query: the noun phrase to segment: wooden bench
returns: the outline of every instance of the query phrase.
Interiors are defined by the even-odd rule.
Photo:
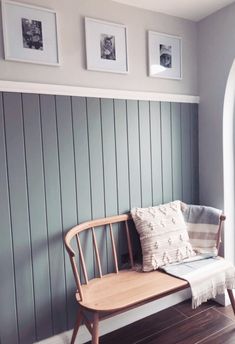
[[[80,224],[68,231],[65,237],[65,243],[70,259],[77,288],[76,299],[79,305],[77,317],[71,341],[71,343],[74,343],[81,321],[85,324],[92,337],[92,344],[99,344],[99,334],[98,330],[99,320],[102,315],[107,313],[111,316],[118,312],[124,311],[150,301],[158,299],[189,287],[188,282],[171,276],[163,272],[157,270],[149,273],[138,272],[134,270],[134,262],[129,222],[132,221],[130,213],[91,221]],[[103,226],[110,231],[110,236],[115,272],[103,275],[102,271],[100,255],[98,249],[96,233]],[[88,280],[88,276],[81,241],[79,235],[85,231],[89,231],[92,238],[94,253],[99,277]],[[117,251],[114,238],[114,227],[117,228],[120,223],[124,227],[128,250],[130,264],[130,268],[122,270],[119,268]],[[235,304],[232,290],[227,290],[234,310],[235,312]],[[219,246],[222,221],[226,218],[221,215],[219,227],[219,233],[217,243]],[[87,311],[92,313],[91,321],[87,316]],[[81,271],[84,283],[81,283],[79,271]],[[76,244],[76,252],[72,244],[73,238]],[[80,264],[77,264],[78,259]]]

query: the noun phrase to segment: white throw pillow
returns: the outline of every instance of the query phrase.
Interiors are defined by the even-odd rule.
[[[135,208],[131,210],[132,217],[140,237],[143,259],[143,271],[151,271],[168,264],[181,261],[186,258],[194,256],[195,254],[190,243],[186,226],[181,210],[181,201],[175,201],[169,203],[153,207],[143,208]]]

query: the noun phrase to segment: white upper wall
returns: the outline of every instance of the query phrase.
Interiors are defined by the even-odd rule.
[[[80,86],[99,88],[146,91],[166,93],[198,95],[197,74],[197,37],[196,24],[190,21],[131,7],[105,0],[33,0],[27,1],[21,0],[21,2],[26,2],[34,5],[38,5],[57,10],[59,22],[59,34],[61,46],[61,53],[62,65],[59,67],[55,67],[26,63],[5,61],[3,58],[3,49],[2,34],[0,31],[0,80],[7,80],[65,85]],[[127,25],[128,31],[128,47],[129,67],[130,71],[128,75],[100,72],[87,71],[85,57],[84,18],[85,16],[123,24]],[[148,70],[147,62],[148,58],[147,51],[147,30],[151,30],[181,36],[183,44],[182,62],[183,62],[183,80],[174,80],[155,78],[151,78],[147,76]]]

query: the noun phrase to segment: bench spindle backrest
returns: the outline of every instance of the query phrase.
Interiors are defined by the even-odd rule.
[[[114,261],[116,273],[118,273],[119,269],[118,268],[118,262],[117,257],[116,248],[114,240],[112,225],[113,224],[109,224],[110,232],[111,241],[113,254]]]
[[[82,285],[79,273],[80,269],[76,262],[76,258],[78,256],[81,267],[81,271],[83,275],[85,284],[89,283],[87,270],[85,261],[84,254],[79,236],[79,234],[85,231],[90,231],[92,236],[93,250],[98,270],[99,278],[103,277],[101,262],[97,241],[96,236],[96,227],[109,226],[110,238],[112,250],[115,273],[119,272],[117,251],[114,238],[113,229],[112,225],[124,222],[127,240],[129,257],[131,266],[132,268],[134,265],[133,255],[130,232],[128,224],[128,220],[131,220],[131,214],[125,214],[106,218],[85,222],[69,230],[65,236],[65,243],[66,249],[69,255],[76,284],[79,295],[81,300],[83,299]],[[76,253],[71,244],[74,238],[75,239],[77,248],[77,252]]]

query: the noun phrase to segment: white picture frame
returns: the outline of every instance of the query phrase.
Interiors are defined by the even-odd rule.
[[[149,76],[152,77],[164,78],[171,79],[182,80],[182,38],[180,37],[152,31],[148,31],[148,45],[149,67]]]
[[[87,70],[98,71],[127,74],[129,71],[128,63],[127,40],[127,28],[125,25],[113,23],[101,20],[85,17],[85,22],[86,53]]]
[[[35,6],[9,0],[2,0],[2,18],[3,28],[4,50],[5,60],[41,64],[56,66],[60,65],[58,39],[58,22],[56,12],[50,9]]]

